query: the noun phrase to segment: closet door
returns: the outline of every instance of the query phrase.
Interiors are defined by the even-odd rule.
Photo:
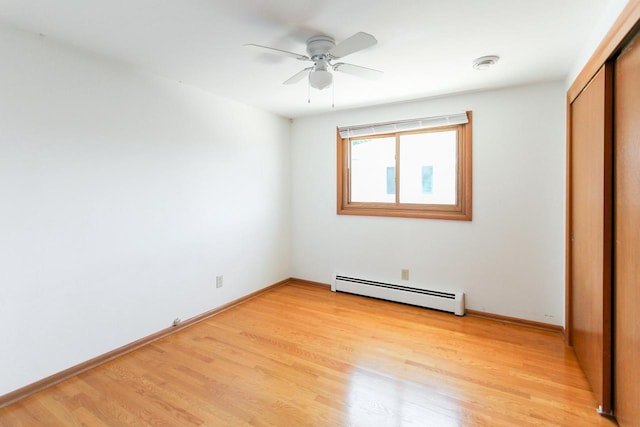
[[[611,212],[612,202],[612,66],[604,65],[571,105],[570,164],[570,282],[569,297],[571,302],[569,315],[571,344],[596,396],[602,412],[611,412],[611,246],[612,224]]]
[[[614,314],[614,412],[620,426],[638,426],[640,422],[640,215],[640,36],[636,36],[617,59],[615,66],[615,194],[614,200],[615,222],[614,271],[615,289]]]

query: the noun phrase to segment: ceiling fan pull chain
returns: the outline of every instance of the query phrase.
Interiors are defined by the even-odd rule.
[[[308,104],[310,104],[310,91],[311,85],[309,81],[308,82]]]

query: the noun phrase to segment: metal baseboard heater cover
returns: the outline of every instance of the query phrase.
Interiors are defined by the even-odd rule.
[[[372,297],[397,302],[429,308],[453,313],[458,316],[463,316],[465,313],[464,292],[447,292],[436,290],[432,290],[413,288],[396,284],[351,277],[339,275],[335,275],[332,285],[332,291],[337,291]]]

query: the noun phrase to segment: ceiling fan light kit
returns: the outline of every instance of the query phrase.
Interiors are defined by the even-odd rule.
[[[382,71],[345,63],[332,63],[332,61],[375,45],[377,41],[372,35],[362,32],[358,32],[337,45],[333,38],[325,35],[313,36],[306,41],[306,49],[307,55],[300,54],[279,49],[255,44],[244,45],[262,49],[270,53],[287,56],[303,61],[311,61],[315,65],[302,70],[282,83],[287,85],[296,83],[308,76],[309,86],[322,91],[332,85],[333,75],[331,71],[347,73],[359,77],[370,79],[376,79],[382,76]]]
[[[330,72],[325,69],[318,69],[314,68],[309,74],[309,82],[310,86],[316,89],[321,90],[325,89],[331,85],[333,80],[333,76]]]

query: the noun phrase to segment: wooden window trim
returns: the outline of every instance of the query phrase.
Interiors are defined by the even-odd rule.
[[[414,204],[349,202],[349,191],[350,185],[347,164],[349,144],[349,139],[341,137],[337,128],[337,215],[346,215],[377,216],[436,219],[472,221],[472,111],[467,111],[468,123],[461,125],[447,126],[434,128],[430,131],[441,131],[445,129],[459,129],[458,136],[457,200],[455,205],[436,205]],[[404,135],[414,133],[410,131],[383,135],[379,136]],[[399,170],[396,166],[396,179],[398,179]],[[400,184],[397,180],[397,189]]]

